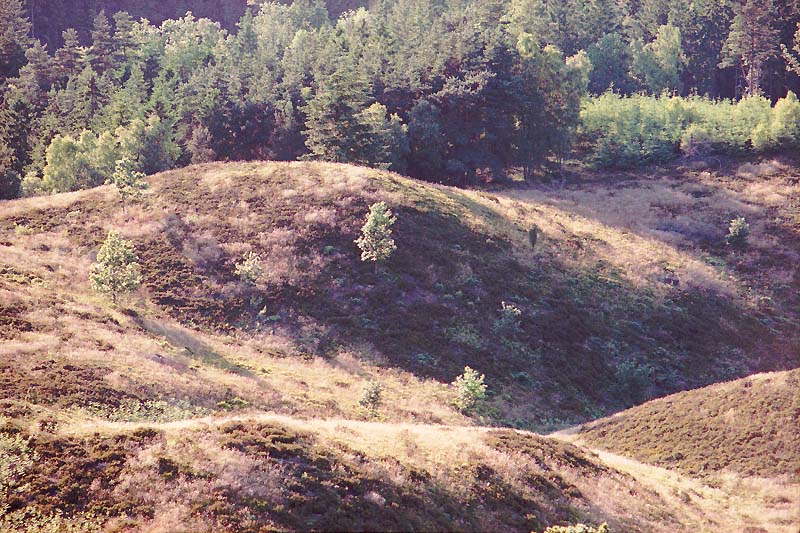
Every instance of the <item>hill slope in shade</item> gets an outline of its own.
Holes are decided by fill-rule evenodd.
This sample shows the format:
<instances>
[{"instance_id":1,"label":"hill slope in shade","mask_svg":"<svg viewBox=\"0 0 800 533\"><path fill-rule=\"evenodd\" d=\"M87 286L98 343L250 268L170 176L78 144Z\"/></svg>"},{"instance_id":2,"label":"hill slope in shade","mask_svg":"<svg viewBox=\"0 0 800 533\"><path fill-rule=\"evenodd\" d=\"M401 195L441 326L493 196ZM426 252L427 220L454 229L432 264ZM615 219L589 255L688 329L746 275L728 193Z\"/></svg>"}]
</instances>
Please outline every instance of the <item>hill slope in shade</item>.
<instances>
[{"instance_id":1,"label":"hill slope in shade","mask_svg":"<svg viewBox=\"0 0 800 533\"><path fill-rule=\"evenodd\" d=\"M800 370L753 375L743 379L676 394L649 402L618 414L583 426L577 436L581 442L619 454L693 475L707 475L727 470L750 476L774 477L779 476L797 476L800 471Z\"/></svg>"}]
</instances>

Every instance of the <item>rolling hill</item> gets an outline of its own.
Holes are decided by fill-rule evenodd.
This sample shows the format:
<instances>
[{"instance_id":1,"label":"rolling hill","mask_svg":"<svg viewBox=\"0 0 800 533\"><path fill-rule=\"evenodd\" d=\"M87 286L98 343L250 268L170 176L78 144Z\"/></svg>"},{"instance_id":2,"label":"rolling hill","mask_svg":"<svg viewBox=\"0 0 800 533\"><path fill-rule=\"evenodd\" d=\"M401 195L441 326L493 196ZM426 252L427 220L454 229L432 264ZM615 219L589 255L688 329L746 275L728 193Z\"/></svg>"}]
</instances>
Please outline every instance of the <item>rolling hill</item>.
<instances>
[{"instance_id":1,"label":"rolling hill","mask_svg":"<svg viewBox=\"0 0 800 533\"><path fill-rule=\"evenodd\" d=\"M529 433L485 425L541 430L595 419L656 397L759 372L795 368L800 346L795 287L799 279L796 259L798 191L790 166L762 180L754 193L746 177L685 171L681 179L609 180L593 194L584 186L479 192L437 186L370 169L323 163L214 163L157 174L140 202L124 207L112 187L0 203L0 456L19 466L7 484L10 519L120 530L384 529L535 530L554 523L607 522L619 531L675 531L712 523L687 511L692 505L656 490L641 471L608 465L602 455ZM88 271L100 244L112 228L134 243L143 273L143 288L117 306L89 290ZM393 229L398 251L378 269L361 262L354 242L370 204L384 200L399 218ZM746 206L754 243L744 251L723 246L728 214L692 204L722 194L736 209ZM468 365L485 374L491 395L472 413L454 409L450 382ZM254 286L239 281L234 265L251 250L260 256L266 275ZM359 406L362 387L371 380L384 385L383 403L375 414ZM614 217L613 202L629 204L634 190L648 210L629 220ZM586 442L659 464L627 436L615 446ZM519 321L502 321L504 304L520 309Z\"/></svg>"}]
</instances>

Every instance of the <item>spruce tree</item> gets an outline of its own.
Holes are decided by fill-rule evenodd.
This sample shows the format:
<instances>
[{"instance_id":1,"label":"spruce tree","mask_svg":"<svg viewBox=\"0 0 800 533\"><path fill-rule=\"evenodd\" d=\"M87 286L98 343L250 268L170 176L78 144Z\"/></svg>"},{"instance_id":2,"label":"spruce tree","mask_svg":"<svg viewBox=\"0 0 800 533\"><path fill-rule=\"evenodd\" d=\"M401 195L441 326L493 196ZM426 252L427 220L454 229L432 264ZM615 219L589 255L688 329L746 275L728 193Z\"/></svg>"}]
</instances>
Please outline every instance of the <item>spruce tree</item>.
<instances>
[{"instance_id":1,"label":"spruce tree","mask_svg":"<svg viewBox=\"0 0 800 533\"><path fill-rule=\"evenodd\" d=\"M30 38L31 24L26 14L25 6L22 0L2 0L0 4L0 80L16 76L20 68L25 62L25 54Z\"/></svg>"},{"instance_id":2,"label":"spruce tree","mask_svg":"<svg viewBox=\"0 0 800 533\"><path fill-rule=\"evenodd\" d=\"M306 115L306 145L310 152L308 158L336 162L368 164L372 141L369 126L358 116L366 107L368 86L351 62L345 59L345 63L331 74L318 80L317 92L302 110Z\"/></svg>"},{"instance_id":3,"label":"spruce tree","mask_svg":"<svg viewBox=\"0 0 800 533\"><path fill-rule=\"evenodd\" d=\"M97 261L92 266L90 274L90 281L93 289L100 293L110 295L115 304L120 295L134 291L141 283L141 271L133 244L121 237L117 232L111 231L98 252Z\"/></svg>"},{"instance_id":4,"label":"spruce tree","mask_svg":"<svg viewBox=\"0 0 800 533\"><path fill-rule=\"evenodd\" d=\"M130 14L124 11L120 11L113 14L114 24L113 42L115 62L123 64L131 60L131 55L134 51L136 43L134 39L133 29L134 21Z\"/></svg>"},{"instance_id":5,"label":"spruce tree","mask_svg":"<svg viewBox=\"0 0 800 533\"><path fill-rule=\"evenodd\" d=\"M85 52L80 45L77 30L70 28L61 33L65 44L55 52L55 64L56 72L62 86L66 86L69 79L79 74L82 69L82 58Z\"/></svg>"},{"instance_id":6,"label":"spruce tree","mask_svg":"<svg viewBox=\"0 0 800 533\"><path fill-rule=\"evenodd\" d=\"M103 10L93 19L93 27L91 31L92 44L89 51L89 60L94 70L99 74L103 74L113 66L114 54L114 44L112 39L111 26L110 21Z\"/></svg>"}]
</instances>

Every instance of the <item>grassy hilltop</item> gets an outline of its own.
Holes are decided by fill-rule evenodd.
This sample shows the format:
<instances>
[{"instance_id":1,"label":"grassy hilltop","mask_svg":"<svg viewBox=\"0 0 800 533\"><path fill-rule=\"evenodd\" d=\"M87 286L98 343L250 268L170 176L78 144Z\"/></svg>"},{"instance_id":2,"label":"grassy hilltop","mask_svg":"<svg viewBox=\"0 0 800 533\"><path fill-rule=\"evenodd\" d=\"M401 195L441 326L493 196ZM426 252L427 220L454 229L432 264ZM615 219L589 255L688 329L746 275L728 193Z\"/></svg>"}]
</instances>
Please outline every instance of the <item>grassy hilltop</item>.
<instances>
[{"instance_id":1,"label":"grassy hilltop","mask_svg":"<svg viewBox=\"0 0 800 533\"><path fill-rule=\"evenodd\" d=\"M174 530L178 527L256 531L265 524L277 529L538 529L550 524L607 521L619 531L673 531L709 523L710 517L677 499L589 451L531 434L476 426L503 426L542 430L595 419L657 397L763 371L796 368L800 344L797 301L800 195L793 166L773 162L711 172L676 168L648 177L624 175L585 187L508 189L496 194L441 187L370 169L320 163L205 164L155 175L142 200L123 210L116 192L108 187L0 204L0 386L0 433L8 454L32 459L12 480L9 513L36 504L44 521L60 508L70 520L105 524L106 529ZM143 274L143 288L117 307L90 290L88 272L98 248L112 228L134 243ZM355 241L370 204L384 200L396 215L396 253L378 269L361 262ZM473 412L456 411L449 383L468 365L485 374L490 394ZM616 429L586 442L641 460L667 465L634 437L611 443ZM256 285L244 284L235 274L235 264L250 250L260 255L266 273ZM739 250L724 244L729 220L744 214L752 228L749 247ZM374 414L359 405L363 386L372 379L384 385L382 405ZM741 475L772 477L786 474L783 462L766 469L731 469ZM518 321L502 321L503 304L520 309ZM669 404L651 403L667 418L683 416ZM738 462L705 459L711 469L723 471ZM635 410L595 426L613 428ZM759 520L736 516L729 526Z\"/></svg>"}]
</instances>

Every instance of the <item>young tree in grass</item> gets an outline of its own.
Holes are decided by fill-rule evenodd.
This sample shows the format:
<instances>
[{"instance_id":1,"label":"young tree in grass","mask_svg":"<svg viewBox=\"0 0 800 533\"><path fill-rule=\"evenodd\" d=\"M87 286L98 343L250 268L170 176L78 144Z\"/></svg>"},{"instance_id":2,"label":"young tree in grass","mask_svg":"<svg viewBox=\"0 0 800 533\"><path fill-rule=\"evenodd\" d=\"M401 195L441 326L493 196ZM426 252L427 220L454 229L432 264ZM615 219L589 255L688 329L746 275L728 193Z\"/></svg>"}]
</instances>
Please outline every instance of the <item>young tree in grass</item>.
<instances>
[{"instance_id":1,"label":"young tree in grass","mask_svg":"<svg viewBox=\"0 0 800 533\"><path fill-rule=\"evenodd\" d=\"M141 284L141 271L133 244L121 237L117 232L111 231L98 252L97 261L91 266L90 279L92 288L100 293L111 295L112 300L115 304L119 295L134 291Z\"/></svg>"},{"instance_id":2,"label":"young tree in grass","mask_svg":"<svg viewBox=\"0 0 800 533\"><path fill-rule=\"evenodd\" d=\"M468 366L466 366L462 375L457 376L456 380L452 384L456 390L455 404L461 411L467 411L475 406L478 401L485 398L487 387L484 382L485 376Z\"/></svg>"},{"instance_id":3,"label":"young tree in grass","mask_svg":"<svg viewBox=\"0 0 800 533\"><path fill-rule=\"evenodd\" d=\"M362 251L361 260L374 262L376 270L378 263L387 260L397 248L392 236L391 226L396 222L396 218L388 207L385 202L381 201L372 205L365 224L362 228L362 234L355 242Z\"/></svg>"},{"instance_id":4,"label":"young tree in grass","mask_svg":"<svg viewBox=\"0 0 800 533\"><path fill-rule=\"evenodd\" d=\"M112 184L117 188L123 203L123 213L129 199L137 199L141 197L142 192L148 188L147 183L143 181L145 175L135 169L132 161L126 158L117 161L115 170L108 182Z\"/></svg>"}]
</instances>

